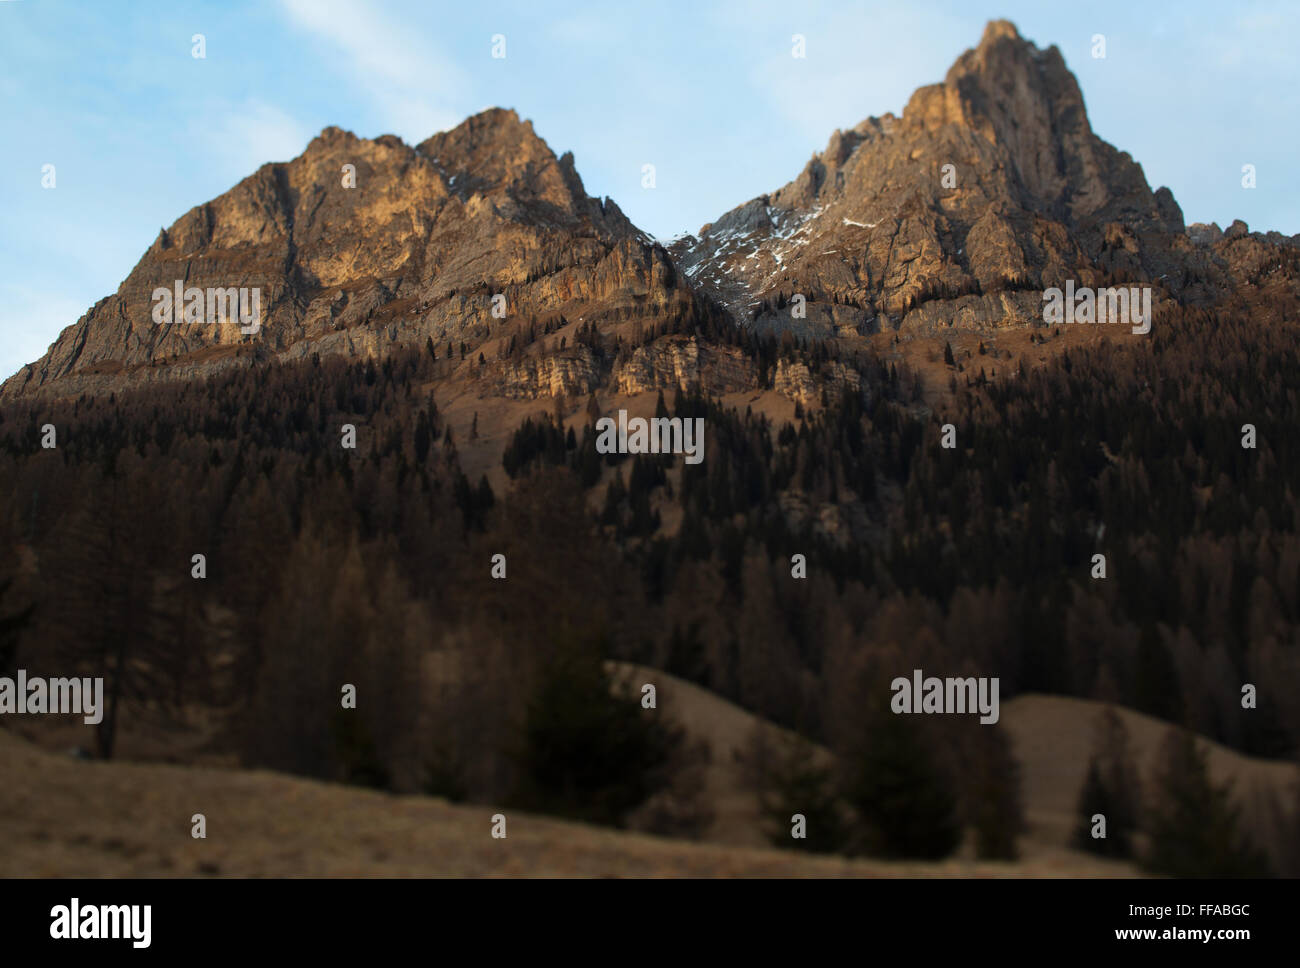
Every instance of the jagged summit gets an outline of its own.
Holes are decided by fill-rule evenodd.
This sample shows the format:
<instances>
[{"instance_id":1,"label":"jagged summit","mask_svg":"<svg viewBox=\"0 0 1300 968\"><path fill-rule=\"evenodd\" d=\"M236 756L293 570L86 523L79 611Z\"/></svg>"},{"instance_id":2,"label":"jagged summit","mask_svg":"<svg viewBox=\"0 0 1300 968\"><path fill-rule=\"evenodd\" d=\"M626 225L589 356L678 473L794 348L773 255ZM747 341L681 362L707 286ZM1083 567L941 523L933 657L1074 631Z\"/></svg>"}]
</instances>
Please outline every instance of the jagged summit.
<instances>
[{"instance_id":1,"label":"jagged summit","mask_svg":"<svg viewBox=\"0 0 1300 968\"><path fill-rule=\"evenodd\" d=\"M613 201L588 196L570 152L558 156L515 109L492 107L413 146L392 135L369 139L328 126L293 161L264 165L225 194L191 210L162 232L119 288L61 334L45 356L0 385L0 397L47 388L70 394L140 379L190 377L244 360L328 353L375 356L407 342L451 344L500 367L493 385L509 393L582 393L617 376L566 333L558 348L532 335L581 320L594 325L640 324L641 331L730 315L737 326L851 340L893 330L907 336L1041 322L1041 289L1073 279L1080 285L1146 282L1165 295L1193 302L1215 299L1279 260L1276 249L1295 241L1195 225L1189 230L1169 189L1151 190L1139 163L1093 134L1080 87L1055 46L1039 49L1006 20L994 20L975 47L960 54L942 81L916 90L899 116L884 114L835 132L792 182L735 208L665 249L631 223ZM211 322L159 325L152 318L152 293L179 280L191 288L254 287L260 290L263 324L255 335ZM680 385L710 354L677 348L671 359L645 354L628 386ZM529 331L527 360L503 358L513 326ZM795 318L783 305L794 292L809 299L806 318ZM740 388L749 379L728 362L726 385ZM495 295L505 297L506 317L491 313Z\"/></svg>"},{"instance_id":2,"label":"jagged summit","mask_svg":"<svg viewBox=\"0 0 1300 968\"><path fill-rule=\"evenodd\" d=\"M264 165L229 191L187 213L162 232L119 288L63 333L45 356L8 380L0 390L6 396L58 383L61 392L79 392L132 377L195 376L239 360L276 355L296 357L315 352L376 355L397 344L428 339L477 347L506 324L491 315L491 296L504 295L510 321L573 313L575 318L643 312L649 317L683 311L691 303L662 248L655 248L612 201L588 197L569 153L559 158L514 110L493 108L411 147L392 134L370 139L328 126L291 162ZM243 287L259 289L264 323L255 336L219 323L159 325L152 320L153 293L178 281L198 289Z\"/></svg>"},{"instance_id":3,"label":"jagged summit","mask_svg":"<svg viewBox=\"0 0 1300 968\"><path fill-rule=\"evenodd\" d=\"M534 219L574 228L585 219L593 229L612 238L637 231L610 200L601 201L588 197L570 151L557 158L546 142L535 133L531 120L521 120L513 109L492 108L471 117L453 129L433 135L415 148L421 155L430 159L440 172L450 172L448 182L460 198L467 200L476 194L488 197L507 198Z\"/></svg>"},{"instance_id":4,"label":"jagged summit","mask_svg":"<svg viewBox=\"0 0 1300 968\"><path fill-rule=\"evenodd\" d=\"M940 323L979 326L1034 321L1030 297L992 296L992 290L1036 289L1046 280L1085 273L1153 278L1180 276L1186 243L1182 214L1168 189L1151 190L1139 165L1092 133L1080 88L1057 48L1038 49L1005 20L987 25L979 45L960 55L942 82L917 89L899 118L890 113L833 133L827 145L790 184L738 207L674 246L673 252L691 279L757 325L844 336L897 327L930 331ZM815 294L821 303L802 328L771 308L780 293ZM913 309L939 296L971 298L908 318Z\"/></svg>"}]
</instances>

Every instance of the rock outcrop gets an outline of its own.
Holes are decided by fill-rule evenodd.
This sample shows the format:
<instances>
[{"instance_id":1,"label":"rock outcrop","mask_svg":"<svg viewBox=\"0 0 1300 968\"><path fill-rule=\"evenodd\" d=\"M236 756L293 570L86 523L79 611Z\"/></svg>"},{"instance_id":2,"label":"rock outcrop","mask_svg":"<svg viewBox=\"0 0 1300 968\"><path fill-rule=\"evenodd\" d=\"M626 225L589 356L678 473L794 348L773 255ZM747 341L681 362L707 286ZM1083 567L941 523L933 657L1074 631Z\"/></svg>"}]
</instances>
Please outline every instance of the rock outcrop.
<instances>
[{"instance_id":1,"label":"rock outcrop","mask_svg":"<svg viewBox=\"0 0 1300 968\"><path fill-rule=\"evenodd\" d=\"M888 114L836 133L790 184L732 210L666 249L637 229L611 200L588 197L569 153L558 157L514 111L492 108L413 147L390 135L370 140L328 127L294 161L266 165L225 194L190 211L161 233L120 287L62 333L45 355L0 385L0 398L36 392L75 394L157 379L200 378L222 367L323 354L378 358L407 343L454 350L463 364L448 372L476 380L481 393L515 397L701 386L716 393L757 386L757 362L701 322L851 342L882 331L927 338L952 327L977 330L1041 324L1044 287L1148 284L1162 297L1202 304L1295 277L1300 237L1252 233L1245 224L1187 226L1169 189L1151 190L1138 163L1093 134L1078 84L1055 47L1040 49L997 20L939 83L918 89L899 118ZM260 291L260 330L212 321L155 322L153 293L179 284L183 291L240 288ZM807 403L850 379L790 367L768 372L767 385ZM588 327L585 349L575 340L577 326ZM566 336L536 343L537 330ZM649 328L658 338L624 340Z\"/></svg>"},{"instance_id":2,"label":"rock outcrop","mask_svg":"<svg viewBox=\"0 0 1300 968\"><path fill-rule=\"evenodd\" d=\"M1231 280L1231 260L1212 246L1218 239L1198 225L1185 232L1181 211L1167 187L1152 191L1139 164L1092 133L1080 88L1055 46L1042 50L1020 37L1012 23L990 22L978 47L961 55L942 82L916 90L900 117L869 118L848 131L837 131L794 181L773 193L748 202L672 245L674 256L692 281L725 303L742 322L762 330L832 338L892 330L927 334L944 325L980 328L1041 322L1041 289L1073 278L1078 286L1147 282L1166 294L1196 301L1210 298ZM796 312L795 296L808 300ZM1280 236L1269 244L1294 244Z\"/></svg>"},{"instance_id":3,"label":"rock outcrop","mask_svg":"<svg viewBox=\"0 0 1300 968\"><path fill-rule=\"evenodd\" d=\"M472 353L522 320L569 315L596 324L629 320L666 321L695 311L693 296L664 249L636 229L612 201L587 197L569 154L558 158L514 112L494 108L412 148L391 135L370 140L328 127L293 162L266 165L227 193L190 211L159 236L115 294L102 300L59 337L46 356L6 381L0 394L29 392L59 381L61 393L158 375L159 367L194 377L249 358L300 357L314 352L374 356L408 342L465 343ZM241 287L260 289L261 328L253 334L227 322L155 323L152 295L157 288L171 290L179 279L185 289Z\"/></svg>"}]
</instances>

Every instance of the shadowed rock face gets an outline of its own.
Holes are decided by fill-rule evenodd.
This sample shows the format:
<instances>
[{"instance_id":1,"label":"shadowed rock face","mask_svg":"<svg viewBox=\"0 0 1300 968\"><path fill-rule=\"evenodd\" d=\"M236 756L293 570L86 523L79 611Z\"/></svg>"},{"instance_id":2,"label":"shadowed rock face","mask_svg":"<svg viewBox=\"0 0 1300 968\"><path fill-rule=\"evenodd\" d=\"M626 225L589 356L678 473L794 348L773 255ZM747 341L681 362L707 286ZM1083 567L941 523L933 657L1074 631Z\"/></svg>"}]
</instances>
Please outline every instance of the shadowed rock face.
<instances>
[{"instance_id":1,"label":"shadowed rock face","mask_svg":"<svg viewBox=\"0 0 1300 968\"><path fill-rule=\"evenodd\" d=\"M190 211L162 232L121 286L60 335L47 354L0 385L0 398L40 390L72 394L151 379L196 377L239 362L324 353L376 357L401 344L431 340L441 353L450 342L490 361L480 392L522 397L589 392L599 386L645 389L700 380L711 389L743 387L754 369L721 348L651 345L638 358L609 365L574 345L531 344L523 360L499 361L500 345L520 322L617 324L691 321L725 307L736 325L850 339L887 329L925 336L953 326L977 329L1042 321L1042 289L1073 278L1079 286L1148 282L1162 296L1200 303L1225 297L1281 263L1293 267L1296 239L1195 225L1188 230L1169 190L1151 191L1137 162L1092 134L1079 88L1055 46L1041 51L1005 21L990 22L978 47L961 55L942 82L916 91L899 119L889 114L836 133L792 183L734 209L666 251L634 226L612 201L588 197L568 152L559 158L513 110L490 109L412 148L391 135L370 140L328 127L292 162L264 166L229 192ZM262 330L245 335L237 325L154 323L152 293L181 279L187 287L259 287ZM800 320L784 304L796 292L810 300ZM506 319L492 316L493 295L505 296ZM355 167L355 187L344 187L346 165Z\"/></svg>"}]
</instances>

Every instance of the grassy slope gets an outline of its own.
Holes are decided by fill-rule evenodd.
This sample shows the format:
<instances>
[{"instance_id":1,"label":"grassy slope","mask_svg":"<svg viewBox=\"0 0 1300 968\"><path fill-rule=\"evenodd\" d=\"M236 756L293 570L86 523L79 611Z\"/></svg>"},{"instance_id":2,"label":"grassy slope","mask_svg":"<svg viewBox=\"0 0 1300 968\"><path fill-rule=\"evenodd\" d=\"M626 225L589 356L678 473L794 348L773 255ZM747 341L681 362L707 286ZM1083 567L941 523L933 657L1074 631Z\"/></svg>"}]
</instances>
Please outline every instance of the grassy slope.
<instances>
[{"instance_id":1,"label":"grassy slope","mask_svg":"<svg viewBox=\"0 0 1300 968\"><path fill-rule=\"evenodd\" d=\"M1021 868L956 861L940 864L888 864L808 857L794 852L685 843L582 826L510 812L506 840L490 837L492 807L456 806L425 797L398 797L261 772L145 764L83 762L41 750L7 733L0 733L0 774L9 779L0 789L1 876L422 876L545 875L703 876L707 875L852 876L1058 874L1052 866ZM206 841L190 838L190 816L203 811L209 828Z\"/></svg>"},{"instance_id":2,"label":"grassy slope","mask_svg":"<svg viewBox=\"0 0 1300 968\"><path fill-rule=\"evenodd\" d=\"M0 729L0 876L497 876L1130 876L1133 866L1100 860L1066 848L1101 703L1032 694L1002 704L1002 719L1021 763L1028 828L1017 864L978 863L968 851L938 864L823 858L765 847L754 795L746 788L737 759L759 720L717 695L653 670L623 667L631 681L656 683L659 708L711 743L712 757L704 781L717 818L701 844L591 827L507 810L508 838L491 838L492 805L456 805L424 796L395 796L266 772L155 763L83 761L38 745ZM1256 760L1207 742L1215 781L1234 779L1249 830L1259 827L1253 788L1283 789L1295 776L1289 764ZM1121 709L1144 778L1154 767L1165 723ZM206 814L208 839L190 838L191 817Z\"/></svg>"}]
</instances>

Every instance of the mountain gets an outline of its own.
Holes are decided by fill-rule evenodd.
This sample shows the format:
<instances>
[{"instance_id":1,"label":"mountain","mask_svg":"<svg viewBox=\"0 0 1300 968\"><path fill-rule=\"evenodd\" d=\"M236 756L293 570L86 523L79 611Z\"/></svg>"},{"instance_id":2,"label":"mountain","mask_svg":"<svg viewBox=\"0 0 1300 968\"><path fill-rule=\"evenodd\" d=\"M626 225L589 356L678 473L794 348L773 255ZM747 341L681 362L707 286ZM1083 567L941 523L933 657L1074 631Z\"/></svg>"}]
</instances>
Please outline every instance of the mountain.
<instances>
[{"instance_id":1,"label":"mountain","mask_svg":"<svg viewBox=\"0 0 1300 968\"><path fill-rule=\"evenodd\" d=\"M951 326L976 330L1041 321L1044 286L1144 282L1164 296L1196 304L1236 291L1295 252L1297 240L1248 234L1245 224L1186 228L1170 190L1151 190L1139 164L1092 133L1080 89L1056 47L1039 50L1006 21L995 21L938 83L916 91L899 119L888 114L836 133L793 182L734 209L667 250L635 227L612 200L588 197L569 153L558 157L513 110L490 109L411 148L392 135L370 140L328 127L293 162L270 164L163 230L121 286L60 335L45 356L0 385L0 399L43 389L66 396L158 378L195 378L236 363L323 353L375 358L400 345L432 343L441 358L451 349L459 364L450 373L474 382L480 395L524 398L701 386L713 392L771 387L799 399L816 397L806 380L791 382L788 368L758 367L732 344L739 329L845 340L891 331L904 338L937 334ZM184 287L260 288L263 325L258 333L220 322L156 324L152 293ZM797 292L809 300L802 318L785 306ZM616 342L608 353L590 327Z\"/></svg>"},{"instance_id":2,"label":"mountain","mask_svg":"<svg viewBox=\"0 0 1300 968\"><path fill-rule=\"evenodd\" d=\"M1127 741L1111 726L1086 739L1096 702L1126 706L1142 788L1136 821L1168 820L1154 870L1211 877L1261 870L1253 839L1279 874L1297 871L1296 802L1246 769L1234 791L1169 726L1253 757L1292 761L1300 747L1300 511L1294 485L1300 465L1300 249L1293 238L1191 225L1129 158L1095 137L1062 58L995 22L941 84L919 90L904 112L840 132L793 183L666 247L640 233L611 201L588 197L569 155L557 156L513 111L489 110L416 146L326 129L297 160L265 167L162 232L127 280L3 388L0 404L0 673L103 676L107 706L100 724L26 723L44 743L119 755L248 767L477 804L440 815L469 829L505 803L527 844L530 811L693 838L724 827L730 842L929 858L974 853L1002 865L1036 841L1058 857L1087 811L1075 798L1095 756L1123 793ZM1148 284L1158 291L1153 330L1042 324L1042 288L1067 281ZM995 683L1008 717L889 716L893 680L917 673ZM261 326L154 321L154 289L261 289ZM702 426L703 460L602 447L601 418L623 410ZM238 860L149 855L139 870L227 869ZM745 715L800 734L788 748L770 742ZM62 849L32 826L30 862ZM104 789L119 817L132 771ZM791 844L792 814L809 819L810 841ZM835 757L829 773L807 754L814 746ZM615 684L602 660L636 670ZM441 822L410 800L417 823ZM164 793L186 780L155 775Z\"/></svg>"},{"instance_id":3,"label":"mountain","mask_svg":"<svg viewBox=\"0 0 1300 968\"><path fill-rule=\"evenodd\" d=\"M1185 232L1182 213L1168 188L1152 191L1139 164L1092 133L1080 88L1055 45L1043 50L1020 37L1011 22L989 22L978 47L961 55L942 82L916 90L900 118L887 114L833 134L825 150L811 159L795 181L740 206L673 245L674 256L690 279L761 329L794 330L804 336L841 337L895 330L905 334L929 334L948 326L979 328L1042 320L1042 289L1073 278L1078 285L1145 281L1180 299L1208 300L1216 288L1235 284L1231 267L1250 269L1267 260L1271 246L1262 242L1248 255L1200 244ZM794 319L783 303L795 292L810 300L805 320Z\"/></svg>"},{"instance_id":4,"label":"mountain","mask_svg":"<svg viewBox=\"0 0 1300 968\"><path fill-rule=\"evenodd\" d=\"M4 384L4 396L57 384L60 392L71 393L158 376L199 377L238 360L337 353L372 356L409 342L465 345L475 356L486 339L517 319L556 320L565 313L598 325L631 317L677 319L699 311L665 251L636 229L611 200L588 197L568 153L558 159L516 112L492 108L412 148L391 135L369 140L327 127L290 163L265 165L225 194L188 212L161 233L121 286L60 335L48 353ZM187 287L260 287L263 324L256 334L226 323L156 325L151 295L158 286L170 290L178 279ZM493 295L504 296L505 320L492 316ZM347 187L347 164L355 167L355 187Z\"/></svg>"}]
</instances>

